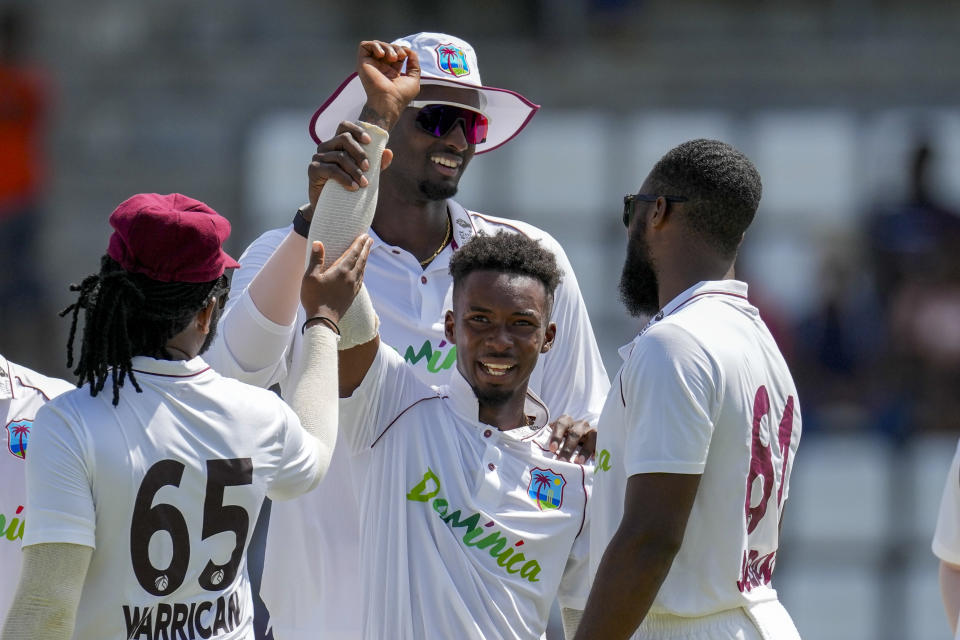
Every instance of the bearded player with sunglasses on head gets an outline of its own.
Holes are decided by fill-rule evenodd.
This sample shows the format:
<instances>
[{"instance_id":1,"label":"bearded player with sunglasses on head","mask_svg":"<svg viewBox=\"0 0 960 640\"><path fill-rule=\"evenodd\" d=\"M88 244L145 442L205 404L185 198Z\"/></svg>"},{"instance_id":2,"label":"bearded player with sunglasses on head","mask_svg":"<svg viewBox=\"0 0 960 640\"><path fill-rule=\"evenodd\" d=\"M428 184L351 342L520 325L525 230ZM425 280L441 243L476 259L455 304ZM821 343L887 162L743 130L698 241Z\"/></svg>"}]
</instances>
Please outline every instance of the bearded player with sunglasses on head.
<instances>
[{"instance_id":1,"label":"bearded player with sunglasses on head","mask_svg":"<svg viewBox=\"0 0 960 640\"><path fill-rule=\"evenodd\" d=\"M461 39L444 34L420 33L389 43L378 41L362 42L358 51L358 72L350 76L314 115L310 131L319 144L308 170L310 203L296 212L293 225L265 233L246 250L232 285L236 293L224 315L221 332L208 358L218 370L262 387L278 383L283 391L300 376L300 328L307 319L299 304L303 260L314 207L325 182L332 179L350 191L374 194L367 186L378 179L379 192L370 231L373 244L364 279L379 322L379 337L403 355L421 380L433 385L446 384L456 367L456 349L444 336L444 314L452 305L452 279L447 268L454 253L476 234L520 233L537 240L555 255L563 278L555 293L552 318L558 328L553 348L539 359L528 387L544 401L555 421L551 449L574 461L593 454L594 425L609 386L577 280L561 246L545 232L525 223L472 212L453 200L460 179L474 154L496 149L519 133L539 108L515 92L481 85L474 49ZM357 573L360 534L354 469L347 455L334 455L333 468L312 499L274 505L270 521L262 589L276 639L353 638L360 636L360 588ZM370 124L391 131L386 146L372 144ZM400 112L396 123L382 121L383 112Z\"/></svg>"}]
</instances>

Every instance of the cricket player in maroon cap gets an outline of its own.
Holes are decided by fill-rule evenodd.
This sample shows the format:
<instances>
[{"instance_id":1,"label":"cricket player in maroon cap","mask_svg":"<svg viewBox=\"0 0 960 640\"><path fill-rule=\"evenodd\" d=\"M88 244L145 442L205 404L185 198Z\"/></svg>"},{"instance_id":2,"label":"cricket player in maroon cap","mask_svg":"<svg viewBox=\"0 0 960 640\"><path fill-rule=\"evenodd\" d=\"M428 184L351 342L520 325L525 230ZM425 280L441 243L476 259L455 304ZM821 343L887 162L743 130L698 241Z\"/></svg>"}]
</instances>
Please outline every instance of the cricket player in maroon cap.
<instances>
[{"instance_id":1,"label":"cricket player in maroon cap","mask_svg":"<svg viewBox=\"0 0 960 640\"><path fill-rule=\"evenodd\" d=\"M231 229L228 221L203 203L182 195L139 194L123 202L109 218L114 230L99 272L72 287L79 297L63 314L72 313L67 365L72 366L78 316L85 320L75 373L81 388L65 393L39 411L27 461L27 511L22 578L3 630L3 639L252 638L252 603L246 564L246 546L265 496L278 500L293 498L315 487L328 467L337 431L337 323L358 292L371 241L362 235L336 263L324 269L322 244L314 242L307 270L324 283L320 302L314 301L302 329L308 370L291 397L293 410L272 393L219 375L199 357L211 342L229 285L224 272L240 265L221 248ZM111 393L102 393L109 380Z\"/></svg>"}]
</instances>

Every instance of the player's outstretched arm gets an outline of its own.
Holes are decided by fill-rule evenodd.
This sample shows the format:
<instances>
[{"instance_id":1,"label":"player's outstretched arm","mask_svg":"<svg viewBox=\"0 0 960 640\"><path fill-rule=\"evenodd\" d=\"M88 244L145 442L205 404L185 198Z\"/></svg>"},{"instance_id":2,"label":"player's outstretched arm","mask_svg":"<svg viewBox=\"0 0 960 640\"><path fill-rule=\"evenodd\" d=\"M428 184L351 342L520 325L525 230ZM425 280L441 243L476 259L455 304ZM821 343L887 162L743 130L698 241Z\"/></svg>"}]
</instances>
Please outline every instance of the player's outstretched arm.
<instances>
[{"instance_id":1,"label":"player's outstretched arm","mask_svg":"<svg viewBox=\"0 0 960 640\"><path fill-rule=\"evenodd\" d=\"M218 336L205 356L206 360L221 373L258 386L268 386L276 381L276 370L285 352L290 346L292 332L300 327L292 327L298 312L301 281L308 244L304 236L291 229L278 244L275 234L268 233L256 240L243 254L240 268L232 279L232 295L220 322ZM360 143L370 143L370 138L358 123L342 122L334 138L319 145L308 167L309 203L300 209L301 214L309 223L319 195L326 183L331 181L349 190L359 190L368 184L362 172L370 167ZM381 166L385 169L390 153L386 151ZM270 323L277 326L271 330L264 327Z\"/></svg>"},{"instance_id":2,"label":"player's outstretched arm","mask_svg":"<svg viewBox=\"0 0 960 640\"><path fill-rule=\"evenodd\" d=\"M69 640L73 633L77 610L93 551L91 547L73 544L57 543L46 543L24 547L22 570L16 593L2 632L2 640Z\"/></svg>"},{"instance_id":3,"label":"player's outstretched arm","mask_svg":"<svg viewBox=\"0 0 960 640\"><path fill-rule=\"evenodd\" d=\"M388 132L398 120L404 108L419 92L419 65L416 54L406 48L379 41L363 41L359 46L357 71L367 95L367 101L361 113L360 125L371 142L361 145L369 164L367 189L347 190L336 184L324 189L319 195L315 215L311 223L309 239L322 241L330 255L336 256L359 234L368 229L375 213L379 184L380 163L389 161L392 156L386 148ZM375 357L379 341L377 332L378 321L365 288L363 288L341 322L340 363L340 396L348 397L364 378ZM311 280L305 278L301 298L310 297Z\"/></svg>"},{"instance_id":4,"label":"player's outstretched arm","mask_svg":"<svg viewBox=\"0 0 960 640\"><path fill-rule=\"evenodd\" d=\"M320 144L308 167L309 204L300 210L300 214L311 223L319 196L331 180L339 194L357 194L365 205L372 202L368 219L343 220L332 235L318 230L309 234L309 241L323 240L330 259L339 257L359 233L366 231L372 218L376 200L375 189L365 189L390 163L393 153L385 149L386 132L393 126L407 104L419 91L419 67L416 55L408 49L377 41L364 41L359 45L357 70L367 94L367 101L360 116L368 125L342 121L335 137ZM225 373L252 382L262 382L250 378L249 372L264 369L281 358L288 341L264 334L258 315L281 327L289 326L296 318L305 254L309 261L310 243L292 230L265 261L255 260L255 256L245 253L244 265L235 278L235 288L240 298L231 304L221 323L220 337L208 356ZM320 209L333 215L343 208L343 203L327 203ZM375 145L368 131L378 130L383 138Z\"/></svg>"},{"instance_id":5,"label":"player's outstretched arm","mask_svg":"<svg viewBox=\"0 0 960 640\"><path fill-rule=\"evenodd\" d=\"M632 476L628 479L622 521L603 555L576 636L578 640L601 638L612 640L629 638L644 619L680 547L701 476L696 474L645 473Z\"/></svg>"},{"instance_id":6,"label":"player's outstretched arm","mask_svg":"<svg viewBox=\"0 0 960 640\"><path fill-rule=\"evenodd\" d=\"M373 241L366 235L358 236L346 252L329 267L325 265L323 245L319 242L313 243L310 260L302 280L310 285L302 286L301 302L307 314L303 329L304 368L291 393L291 405L299 417L304 429L317 440L320 479L329 466L337 436L338 416L337 380L338 359L336 344L340 336L339 324L361 288L364 269Z\"/></svg>"}]
</instances>

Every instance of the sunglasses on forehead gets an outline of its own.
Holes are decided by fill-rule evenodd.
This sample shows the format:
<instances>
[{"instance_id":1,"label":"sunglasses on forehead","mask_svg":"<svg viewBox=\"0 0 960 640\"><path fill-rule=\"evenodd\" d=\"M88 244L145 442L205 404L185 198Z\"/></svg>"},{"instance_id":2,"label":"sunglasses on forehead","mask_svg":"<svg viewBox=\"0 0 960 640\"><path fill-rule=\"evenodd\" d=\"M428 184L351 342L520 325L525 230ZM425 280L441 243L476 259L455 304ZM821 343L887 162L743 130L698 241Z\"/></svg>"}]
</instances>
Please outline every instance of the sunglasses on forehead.
<instances>
[{"instance_id":1,"label":"sunglasses on forehead","mask_svg":"<svg viewBox=\"0 0 960 640\"><path fill-rule=\"evenodd\" d=\"M419 108L415 121L418 128L431 135L438 138L445 136L458 122L462 122L467 143L473 145L485 142L489 125L489 119L482 113L459 103L440 101L411 101L408 107Z\"/></svg>"},{"instance_id":2,"label":"sunglasses on forehead","mask_svg":"<svg viewBox=\"0 0 960 640\"><path fill-rule=\"evenodd\" d=\"M622 218L623 224L628 229L636 212L636 204L638 201L647 202L655 202L659 197L663 197L667 203L673 203L686 202L688 199L682 196L676 196L647 194L638 193L625 195L623 200L624 204Z\"/></svg>"}]
</instances>

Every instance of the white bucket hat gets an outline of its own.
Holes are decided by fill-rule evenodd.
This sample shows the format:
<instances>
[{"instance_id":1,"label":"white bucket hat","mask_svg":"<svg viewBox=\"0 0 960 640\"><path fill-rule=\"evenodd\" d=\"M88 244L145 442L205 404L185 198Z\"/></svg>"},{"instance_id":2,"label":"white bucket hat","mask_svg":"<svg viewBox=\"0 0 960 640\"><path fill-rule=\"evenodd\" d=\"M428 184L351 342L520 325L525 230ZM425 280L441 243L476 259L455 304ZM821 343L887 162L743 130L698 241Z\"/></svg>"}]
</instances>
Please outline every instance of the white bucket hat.
<instances>
[{"instance_id":1,"label":"white bucket hat","mask_svg":"<svg viewBox=\"0 0 960 640\"><path fill-rule=\"evenodd\" d=\"M540 107L517 93L509 90L482 86L475 51L470 44L459 38L445 34L423 32L395 40L392 44L408 47L417 53L421 69L421 85L432 84L474 89L481 94L481 109L490 121L486 141L476 145L476 153L484 153L505 144L522 130ZM366 100L366 95L357 74L353 72L316 111L310 122L310 134L317 143L333 137L341 121L357 119Z\"/></svg>"}]
</instances>

